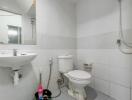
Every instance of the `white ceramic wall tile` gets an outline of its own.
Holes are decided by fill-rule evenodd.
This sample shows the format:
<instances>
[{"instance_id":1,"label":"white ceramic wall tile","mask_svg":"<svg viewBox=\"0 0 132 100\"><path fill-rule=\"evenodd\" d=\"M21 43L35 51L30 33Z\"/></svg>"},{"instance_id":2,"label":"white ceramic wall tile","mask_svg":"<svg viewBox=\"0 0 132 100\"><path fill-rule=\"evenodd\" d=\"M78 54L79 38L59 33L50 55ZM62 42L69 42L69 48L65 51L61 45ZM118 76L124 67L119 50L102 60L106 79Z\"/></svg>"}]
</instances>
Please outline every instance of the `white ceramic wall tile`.
<instances>
[{"instance_id":1,"label":"white ceramic wall tile","mask_svg":"<svg viewBox=\"0 0 132 100\"><path fill-rule=\"evenodd\" d=\"M95 80L94 75L91 79L91 83L87 85L93 88L95 88Z\"/></svg>"},{"instance_id":2,"label":"white ceramic wall tile","mask_svg":"<svg viewBox=\"0 0 132 100\"><path fill-rule=\"evenodd\" d=\"M45 36L44 34L42 41L41 40L41 45L43 48L44 49L75 49L76 47L76 38L72 37L68 37L56 36Z\"/></svg>"},{"instance_id":3,"label":"white ceramic wall tile","mask_svg":"<svg viewBox=\"0 0 132 100\"><path fill-rule=\"evenodd\" d=\"M110 93L111 97L115 98L117 100L130 100L130 89L128 88L123 87L119 85L113 84L111 84L110 87Z\"/></svg>"},{"instance_id":4,"label":"white ceramic wall tile","mask_svg":"<svg viewBox=\"0 0 132 100\"><path fill-rule=\"evenodd\" d=\"M93 35L82 36L77 38L78 40L77 41L77 45L78 49L112 49L117 47L116 42L119 37L116 32L109 32L99 35L95 35L91 36Z\"/></svg>"},{"instance_id":5,"label":"white ceramic wall tile","mask_svg":"<svg viewBox=\"0 0 132 100\"><path fill-rule=\"evenodd\" d=\"M130 71L127 69L123 69L119 68L121 69L114 68L110 68L109 72L110 70L110 80L111 82L119 84L120 85L124 85L122 86L126 87L130 88Z\"/></svg>"},{"instance_id":6,"label":"white ceramic wall tile","mask_svg":"<svg viewBox=\"0 0 132 100\"><path fill-rule=\"evenodd\" d=\"M78 1L77 8L77 49L78 65L81 66L85 62L91 62L91 60L94 64L93 69L93 76L95 76L95 87L96 89L101 91L106 94L110 95L110 92L112 97L114 97L118 100L129 100L130 98L130 90L129 92L130 87L130 66L132 66L132 60L131 62L132 56L130 55L125 55L120 52L117 48L116 40L119 38L118 30L119 16L118 18L119 11L118 6L118 2L114 0L103 0L99 1L95 0L96 1L90 0L85 0L81 1ZM132 5L132 1L130 0L124 0L126 1L122 2L123 8L123 22L124 22L123 26L123 30L125 34L127 33L126 39L131 41L131 35L130 35L132 27L131 28L132 23L130 23L131 18L132 14L130 13L132 10L130 5ZM110 85L111 83L111 87L110 89ZM129 87L129 88L125 88L125 87ZM103 81L106 80L108 81Z\"/></svg>"},{"instance_id":7,"label":"white ceramic wall tile","mask_svg":"<svg viewBox=\"0 0 132 100\"><path fill-rule=\"evenodd\" d=\"M83 0L83 2L79 2L77 6L77 11L78 27L78 35L93 34L103 33L115 31L118 29L118 18L117 5L118 7L117 1L112 0L112 1L107 0L95 1L97 2L93 1Z\"/></svg>"},{"instance_id":8,"label":"white ceramic wall tile","mask_svg":"<svg viewBox=\"0 0 132 100\"><path fill-rule=\"evenodd\" d=\"M103 64L95 64L93 68L93 75L97 78L103 79L104 80L109 81L110 76L109 67L107 65Z\"/></svg>"},{"instance_id":9,"label":"white ceramic wall tile","mask_svg":"<svg viewBox=\"0 0 132 100\"><path fill-rule=\"evenodd\" d=\"M132 60L132 56L131 55L127 55L123 54L117 49L112 49L114 50L109 50L108 54L109 58L109 65L114 68L120 68L118 69L123 68L130 70L130 66L132 65L131 58Z\"/></svg>"},{"instance_id":10,"label":"white ceramic wall tile","mask_svg":"<svg viewBox=\"0 0 132 100\"><path fill-rule=\"evenodd\" d=\"M95 89L105 94L110 95L110 83L107 81L102 80L95 78L95 84L94 82L95 86Z\"/></svg>"},{"instance_id":11,"label":"white ceramic wall tile","mask_svg":"<svg viewBox=\"0 0 132 100\"><path fill-rule=\"evenodd\" d=\"M79 60L81 60L81 59L86 63L94 63L97 64L95 63L99 64L97 63L101 64L105 64L103 66L108 64L109 60L108 62L109 58L107 50L99 49L100 50L92 49L78 49L77 52L78 56L77 54Z\"/></svg>"},{"instance_id":12,"label":"white ceramic wall tile","mask_svg":"<svg viewBox=\"0 0 132 100\"><path fill-rule=\"evenodd\" d=\"M65 1L57 0L52 1L48 0L39 0L37 6L37 18L38 24L37 22L38 32L49 35L56 36L56 35L59 36L71 36L75 37L76 31L76 27L75 23L76 25L75 6L74 4L64 0ZM41 12L43 13L40 13Z\"/></svg>"}]
</instances>

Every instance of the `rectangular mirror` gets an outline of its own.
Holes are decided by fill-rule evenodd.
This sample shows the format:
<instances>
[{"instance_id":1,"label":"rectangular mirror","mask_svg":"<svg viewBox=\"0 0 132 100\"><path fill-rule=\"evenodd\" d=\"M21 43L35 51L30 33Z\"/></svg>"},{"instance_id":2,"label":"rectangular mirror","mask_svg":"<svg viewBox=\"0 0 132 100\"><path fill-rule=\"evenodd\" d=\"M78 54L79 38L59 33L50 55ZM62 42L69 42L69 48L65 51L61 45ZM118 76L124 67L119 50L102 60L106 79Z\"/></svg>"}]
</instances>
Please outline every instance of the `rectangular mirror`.
<instances>
[{"instance_id":1,"label":"rectangular mirror","mask_svg":"<svg viewBox=\"0 0 132 100\"><path fill-rule=\"evenodd\" d=\"M16 44L31 45L35 45L36 43L36 1L34 0L0 0L0 44Z\"/></svg>"}]
</instances>

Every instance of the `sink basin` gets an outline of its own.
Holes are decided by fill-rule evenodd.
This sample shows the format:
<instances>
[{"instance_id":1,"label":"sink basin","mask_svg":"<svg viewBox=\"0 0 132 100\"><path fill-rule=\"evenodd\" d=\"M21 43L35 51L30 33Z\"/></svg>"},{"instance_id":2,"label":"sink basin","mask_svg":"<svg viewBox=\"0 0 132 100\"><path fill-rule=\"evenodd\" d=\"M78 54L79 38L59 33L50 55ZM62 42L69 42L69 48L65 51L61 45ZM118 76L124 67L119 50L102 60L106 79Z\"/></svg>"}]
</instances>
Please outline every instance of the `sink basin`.
<instances>
[{"instance_id":1,"label":"sink basin","mask_svg":"<svg viewBox=\"0 0 132 100\"><path fill-rule=\"evenodd\" d=\"M22 54L17 54L17 56L13 56L12 54L0 54L0 67L9 67L13 69L14 70L20 69L20 67L25 65L31 63L32 60L36 58L35 57L38 55L35 53L23 53L25 54L20 53Z\"/></svg>"}]
</instances>

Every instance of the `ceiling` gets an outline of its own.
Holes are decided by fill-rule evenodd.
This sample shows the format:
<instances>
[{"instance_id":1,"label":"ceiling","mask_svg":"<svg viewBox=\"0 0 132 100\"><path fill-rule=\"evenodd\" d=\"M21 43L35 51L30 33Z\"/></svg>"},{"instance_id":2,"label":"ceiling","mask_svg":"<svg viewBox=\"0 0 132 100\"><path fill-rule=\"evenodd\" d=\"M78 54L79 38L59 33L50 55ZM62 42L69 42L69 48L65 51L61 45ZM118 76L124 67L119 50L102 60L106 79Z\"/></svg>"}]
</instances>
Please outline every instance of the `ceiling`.
<instances>
[{"instance_id":1,"label":"ceiling","mask_svg":"<svg viewBox=\"0 0 132 100\"><path fill-rule=\"evenodd\" d=\"M30 8L32 5L33 1L31 0L0 0L0 8L5 9L3 10L8 10L14 12L22 14L27 12Z\"/></svg>"}]
</instances>

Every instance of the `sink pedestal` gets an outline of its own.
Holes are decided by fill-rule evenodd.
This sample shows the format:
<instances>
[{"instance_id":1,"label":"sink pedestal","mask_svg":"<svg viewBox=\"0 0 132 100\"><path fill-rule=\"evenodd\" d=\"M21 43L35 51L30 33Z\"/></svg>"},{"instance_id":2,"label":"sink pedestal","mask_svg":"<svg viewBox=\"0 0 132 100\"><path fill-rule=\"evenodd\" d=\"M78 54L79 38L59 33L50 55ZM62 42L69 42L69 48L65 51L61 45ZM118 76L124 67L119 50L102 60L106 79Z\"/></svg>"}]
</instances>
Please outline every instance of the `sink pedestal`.
<instances>
[{"instance_id":1,"label":"sink pedestal","mask_svg":"<svg viewBox=\"0 0 132 100\"><path fill-rule=\"evenodd\" d=\"M13 81L14 85L18 85L19 81L19 70L14 70Z\"/></svg>"}]
</instances>

